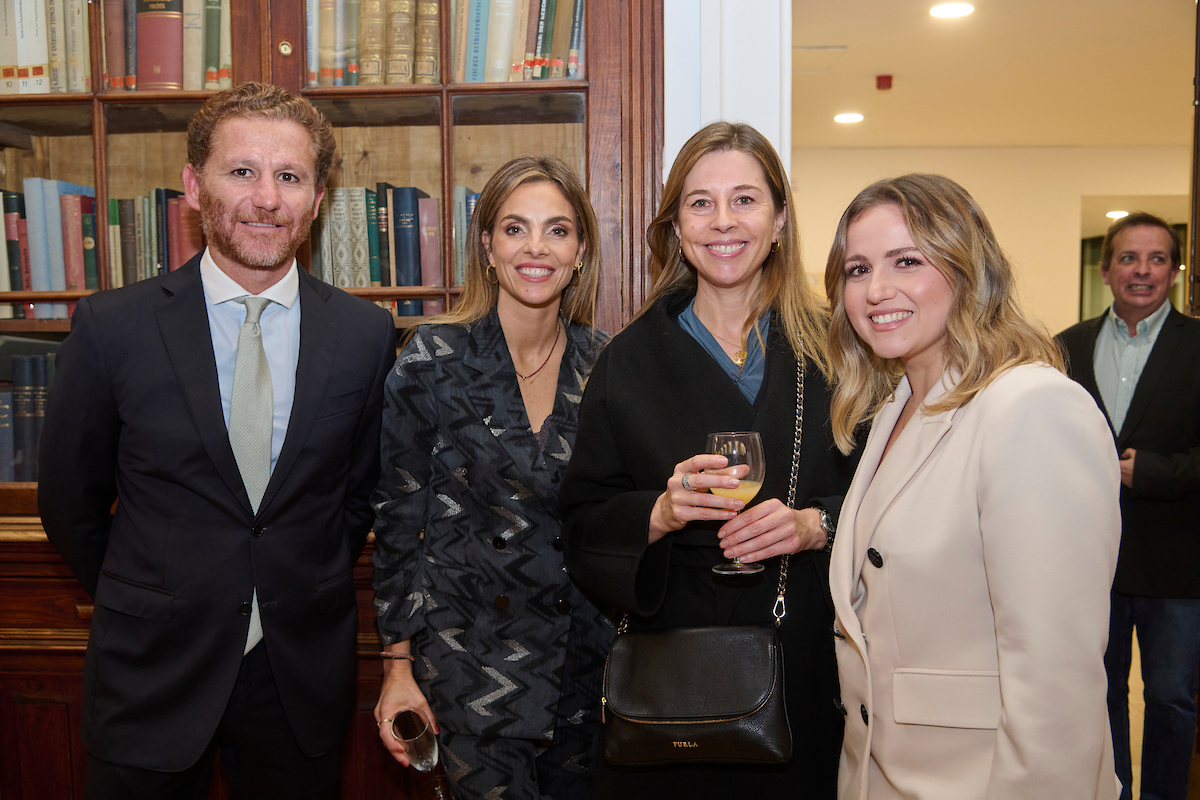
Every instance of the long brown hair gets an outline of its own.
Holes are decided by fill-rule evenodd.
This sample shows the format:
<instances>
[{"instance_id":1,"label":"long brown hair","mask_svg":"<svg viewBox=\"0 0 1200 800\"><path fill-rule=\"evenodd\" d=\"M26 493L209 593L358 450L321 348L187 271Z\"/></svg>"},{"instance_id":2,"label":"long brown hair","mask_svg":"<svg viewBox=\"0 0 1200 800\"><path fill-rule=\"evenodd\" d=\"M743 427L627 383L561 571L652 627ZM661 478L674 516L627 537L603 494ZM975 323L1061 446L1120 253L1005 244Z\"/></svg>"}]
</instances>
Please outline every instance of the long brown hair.
<instances>
[{"instance_id":1,"label":"long brown hair","mask_svg":"<svg viewBox=\"0 0 1200 800\"><path fill-rule=\"evenodd\" d=\"M560 313L567 320L593 327L601 259L598 223L589 199L576 173L559 156L521 156L506 163L495 172L479 195L466 235L465 270L465 285L460 301L451 311L426 321L435 324L441 323L466 325L485 317L498 302L499 286L487 280L488 258L481 238L484 231L494 234L493 228L500 208L516 188L526 183L544 181L552 183L560 190L575 212L579 237L585 246L577 285L568 286L563 292Z\"/></svg>"},{"instance_id":2,"label":"long brown hair","mask_svg":"<svg viewBox=\"0 0 1200 800\"><path fill-rule=\"evenodd\" d=\"M652 289L638 317L663 296L678 290L697 291L696 269L681 257L679 239L674 226L678 219L680 201L686 178L701 158L712 153L735 151L746 153L761 166L769 188L775 212L784 210L785 220L778 237L779 247L766 256L756 301L746 325L752 325L768 309L775 311L794 354L808 358L827 374L828 368L825 338L828 317L822 302L809 285L801 260L798 230L790 189L782 162L770 142L753 127L742 123L715 122L700 130L683 145L671 168L657 215L647 228Z\"/></svg>"},{"instance_id":3,"label":"long brown hair","mask_svg":"<svg viewBox=\"0 0 1200 800\"><path fill-rule=\"evenodd\" d=\"M880 359L859 337L848 319L844 301L848 227L867 211L882 205L896 206L903 215L915 246L949 282L953 293L945 337L947 367L961 376L953 389L942 400L927 409L931 414L963 406L1006 369L1022 364L1042 362L1063 370L1062 356L1042 324L1026 318L1015 297L1013 270L981 208L963 187L943 175L911 174L876 182L860 192L841 216L826 266L825 286L832 308L828 347L835 383L831 411L833 433L839 449L846 453L854 446L853 431L858 423L873 416L890 398L905 369L899 359Z\"/></svg>"}]
</instances>

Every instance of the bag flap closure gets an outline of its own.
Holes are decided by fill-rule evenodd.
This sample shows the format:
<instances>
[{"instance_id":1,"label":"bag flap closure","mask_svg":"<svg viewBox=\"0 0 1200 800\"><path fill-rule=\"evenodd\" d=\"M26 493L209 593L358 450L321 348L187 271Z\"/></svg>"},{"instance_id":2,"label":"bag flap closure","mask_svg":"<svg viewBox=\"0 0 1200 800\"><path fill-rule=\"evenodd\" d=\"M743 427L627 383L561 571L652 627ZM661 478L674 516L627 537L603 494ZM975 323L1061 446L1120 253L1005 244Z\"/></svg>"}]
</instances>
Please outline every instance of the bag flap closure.
<instances>
[{"instance_id":1,"label":"bag flap closure","mask_svg":"<svg viewBox=\"0 0 1200 800\"><path fill-rule=\"evenodd\" d=\"M666 631L640 631L617 634L606 663L604 687L607 710L623 718L644 722L690 722L733 719L753 713L765 704L775 689L782 667L779 646L773 629L750 626L680 628Z\"/></svg>"}]
</instances>

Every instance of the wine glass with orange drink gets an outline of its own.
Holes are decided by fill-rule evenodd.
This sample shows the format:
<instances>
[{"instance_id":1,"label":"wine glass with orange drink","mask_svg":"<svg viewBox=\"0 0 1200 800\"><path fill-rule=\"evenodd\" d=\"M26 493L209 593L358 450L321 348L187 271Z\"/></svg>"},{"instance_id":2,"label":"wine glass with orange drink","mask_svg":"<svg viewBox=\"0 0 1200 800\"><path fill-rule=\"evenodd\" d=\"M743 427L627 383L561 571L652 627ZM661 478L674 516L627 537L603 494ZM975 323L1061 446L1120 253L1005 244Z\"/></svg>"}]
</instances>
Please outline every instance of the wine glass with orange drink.
<instances>
[{"instance_id":1,"label":"wine glass with orange drink","mask_svg":"<svg viewBox=\"0 0 1200 800\"><path fill-rule=\"evenodd\" d=\"M747 505L760 491L765 475L765 463L760 435L756 432L719 432L708 434L707 449L709 453L723 456L728 460L725 467L705 472L734 477L740 481L736 488L710 488L712 494L742 500ZM760 563L744 564L735 556L733 561L716 565L712 569L714 573L722 575L740 575L758 573L764 569Z\"/></svg>"}]
</instances>

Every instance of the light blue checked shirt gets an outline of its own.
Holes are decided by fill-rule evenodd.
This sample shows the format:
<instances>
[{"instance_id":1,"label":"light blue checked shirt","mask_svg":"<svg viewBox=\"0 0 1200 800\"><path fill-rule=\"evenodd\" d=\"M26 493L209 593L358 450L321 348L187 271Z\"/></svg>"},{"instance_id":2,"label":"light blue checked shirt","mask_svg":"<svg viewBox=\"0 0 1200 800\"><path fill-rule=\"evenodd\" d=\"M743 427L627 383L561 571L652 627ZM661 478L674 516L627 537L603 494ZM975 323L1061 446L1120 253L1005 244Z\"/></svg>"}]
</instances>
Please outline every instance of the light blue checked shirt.
<instances>
[{"instance_id":1,"label":"light blue checked shirt","mask_svg":"<svg viewBox=\"0 0 1200 800\"><path fill-rule=\"evenodd\" d=\"M1115 308L1110 309L1097 337L1094 354L1094 371L1098 388L1114 431L1119 435L1140 376L1171 307L1167 300L1152 315L1136 324L1136 335L1130 337L1127 324L1116 315Z\"/></svg>"}]
</instances>

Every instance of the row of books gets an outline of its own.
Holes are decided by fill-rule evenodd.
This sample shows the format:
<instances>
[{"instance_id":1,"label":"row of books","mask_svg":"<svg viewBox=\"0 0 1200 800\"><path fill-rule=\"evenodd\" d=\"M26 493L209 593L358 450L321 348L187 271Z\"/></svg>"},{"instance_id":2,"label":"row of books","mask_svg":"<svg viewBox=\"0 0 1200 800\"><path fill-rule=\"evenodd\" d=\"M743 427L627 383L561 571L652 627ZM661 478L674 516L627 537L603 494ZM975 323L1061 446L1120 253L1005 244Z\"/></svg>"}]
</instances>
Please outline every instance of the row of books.
<instances>
[{"instance_id":1,"label":"row of books","mask_svg":"<svg viewBox=\"0 0 1200 800\"><path fill-rule=\"evenodd\" d=\"M406 286L444 287L442 270L440 201L415 187L397 187L381 181L373 189L362 187L338 187L328 191L322 201L313 231L311 273L340 288ZM455 187L454 219L455 249L455 283L462 284L465 231L477 194L464 187ZM381 302L398 316L427 316L442 313L445 303L440 299L403 299Z\"/></svg>"},{"instance_id":2,"label":"row of books","mask_svg":"<svg viewBox=\"0 0 1200 800\"><path fill-rule=\"evenodd\" d=\"M182 266L204 246L198 214L186 203L181 192L164 188L152 190L148 195L131 199L110 198L107 222L109 226L108 271L100 271L96 253L96 227L99 223L93 188L42 178L28 178L23 181L24 192L0 192L4 218L4 247L0 252L0 291L96 290L119 287ZM69 318L74 303L0 304L0 318Z\"/></svg>"},{"instance_id":3,"label":"row of books","mask_svg":"<svg viewBox=\"0 0 1200 800\"><path fill-rule=\"evenodd\" d=\"M109 198L108 284L102 288L115 288L180 268L205 246L198 212L188 204L180 191L168 188L156 188L146 195L128 199Z\"/></svg>"},{"instance_id":4,"label":"row of books","mask_svg":"<svg viewBox=\"0 0 1200 800\"><path fill-rule=\"evenodd\" d=\"M436 84L440 82L439 7L437 0L306 0L307 80L309 86L375 85L390 84Z\"/></svg>"},{"instance_id":5,"label":"row of books","mask_svg":"<svg viewBox=\"0 0 1200 800\"><path fill-rule=\"evenodd\" d=\"M25 481L37 481L38 445L43 427L48 388L53 376L54 357L53 353L37 355L12 355L11 360L11 386L0 386L0 482Z\"/></svg>"},{"instance_id":6,"label":"row of books","mask_svg":"<svg viewBox=\"0 0 1200 800\"><path fill-rule=\"evenodd\" d=\"M232 88L232 33L230 0L103 0L102 7L105 41L104 54L105 86L111 90L167 91L172 90L212 90Z\"/></svg>"},{"instance_id":7,"label":"row of books","mask_svg":"<svg viewBox=\"0 0 1200 800\"><path fill-rule=\"evenodd\" d=\"M582 54L585 0L453 0L454 17L452 77L455 82L497 82L571 78L582 78Z\"/></svg>"},{"instance_id":8,"label":"row of books","mask_svg":"<svg viewBox=\"0 0 1200 800\"><path fill-rule=\"evenodd\" d=\"M91 92L91 66L89 53L88 0L0 0L0 94L35 94L55 92Z\"/></svg>"},{"instance_id":9,"label":"row of books","mask_svg":"<svg viewBox=\"0 0 1200 800\"><path fill-rule=\"evenodd\" d=\"M4 216L5 246L0 265L0 291L62 291L100 288L95 248L96 219L93 188L61 181L27 177L23 182L23 192L0 191L0 203ZM68 318L70 310L67 303L39 303L31 304L0 305L0 318Z\"/></svg>"}]
</instances>

